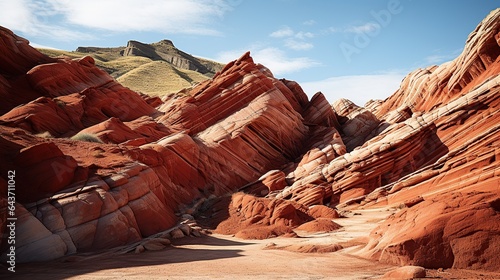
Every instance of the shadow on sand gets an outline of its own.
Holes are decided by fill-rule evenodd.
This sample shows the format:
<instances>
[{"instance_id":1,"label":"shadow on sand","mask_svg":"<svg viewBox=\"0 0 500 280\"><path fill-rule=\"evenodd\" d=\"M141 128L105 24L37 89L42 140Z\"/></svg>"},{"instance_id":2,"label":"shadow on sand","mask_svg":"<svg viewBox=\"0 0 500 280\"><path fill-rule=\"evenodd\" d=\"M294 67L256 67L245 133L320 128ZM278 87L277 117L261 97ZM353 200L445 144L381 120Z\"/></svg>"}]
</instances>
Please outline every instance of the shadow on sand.
<instances>
[{"instance_id":1,"label":"shadow on sand","mask_svg":"<svg viewBox=\"0 0 500 280\"><path fill-rule=\"evenodd\" d=\"M39 263L17 264L15 273L11 273L9 279L66 279L72 277L80 276L85 277L85 274L104 270L137 267L141 267L212 260L240 257L243 250L234 248L228 249L228 247L238 247L252 244L217 238L212 236L205 236L198 238L188 237L172 241L172 246L160 251L149 251L139 254L132 253L122 254L102 254L95 256L66 258L49 262ZM104 278L116 276L116 278L122 278L118 275L100 275L96 278ZM203 248L181 248L187 245L195 245ZM67 260L75 260L79 260L70 262Z\"/></svg>"}]
</instances>

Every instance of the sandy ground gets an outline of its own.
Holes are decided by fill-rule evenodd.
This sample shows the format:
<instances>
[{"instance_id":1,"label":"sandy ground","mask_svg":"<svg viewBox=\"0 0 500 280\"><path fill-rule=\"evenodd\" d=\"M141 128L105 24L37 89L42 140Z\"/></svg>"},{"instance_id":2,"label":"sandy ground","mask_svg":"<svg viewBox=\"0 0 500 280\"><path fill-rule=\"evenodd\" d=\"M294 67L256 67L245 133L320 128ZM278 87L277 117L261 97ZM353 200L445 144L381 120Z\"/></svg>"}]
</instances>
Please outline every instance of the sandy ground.
<instances>
[{"instance_id":1,"label":"sandy ground","mask_svg":"<svg viewBox=\"0 0 500 280\"><path fill-rule=\"evenodd\" d=\"M378 223L397 210L385 209L357 210L348 218L335 219L336 222L344 227L336 232L310 234L299 232L300 238L276 238L264 240L243 240L228 236L214 234L197 238L189 237L173 241L173 246L161 251L149 251L139 254L132 253L120 254L109 252L100 255L72 257L48 263L20 264L13 279L378 279L386 272L396 267L367 260L348 254L356 246L363 243L368 234ZM332 244L340 244L349 249L326 253L300 253L300 248L315 246L320 247ZM466 275L451 271L429 271L428 275L434 278L460 279L453 275ZM481 278L481 274L471 271L467 278Z\"/></svg>"}]
</instances>

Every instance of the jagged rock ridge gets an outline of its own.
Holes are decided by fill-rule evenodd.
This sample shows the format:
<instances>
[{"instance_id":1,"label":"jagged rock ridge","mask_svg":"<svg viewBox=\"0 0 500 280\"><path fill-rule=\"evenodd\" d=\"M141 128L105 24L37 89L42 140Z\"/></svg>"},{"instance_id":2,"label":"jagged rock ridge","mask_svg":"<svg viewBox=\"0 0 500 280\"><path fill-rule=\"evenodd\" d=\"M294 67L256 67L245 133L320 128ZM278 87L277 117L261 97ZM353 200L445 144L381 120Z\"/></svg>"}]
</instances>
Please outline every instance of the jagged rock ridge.
<instances>
[{"instance_id":1,"label":"jagged rock ridge","mask_svg":"<svg viewBox=\"0 0 500 280\"><path fill-rule=\"evenodd\" d=\"M403 81L400 89L390 98L360 108L345 99L331 106L320 92L309 101L297 82L275 79L269 69L254 63L249 53L225 66L213 79L185 91L185 95L154 99L138 94L122 86L95 65L91 57L73 60L47 58L30 48L25 41L2 28L2 52L17 54L22 64L12 67L15 61L4 58L0 65L1 80L0 97L3 101L21 92L23 97L3 105L0 119L1 173L14 169L19 171L17 214L20 226L18 257L24 261L46 260L73 253L113 247L133 242L175 225L178 213L188 209L194 201L207 201L239 190L248 194L237 193L228 199L228 218L216 230L244 237L266 237L288 233L299 224L335 216L330 212L315 207L348 208L404 205L404 209L383 223L370 234L370 242L356 253L362 256L400 265L419 265L431 268L444 267L498 270L500 223L499 214L500 186L498 113L500 104L499 94L500 10L494 10L471 34L461 55L451 63L412 72ZM82 132L92 133L106 143L89 143L66 138ZM3 190L8 182L1 176L0 182ZM6 206L6 196L2 194L0 202ZM236 228L231 220L245 227Z\"/></svg>"},{"instance_id":2,"label":"jagged rock ridge","mask_svg":"<svg viewBox=\"0 0 500 280\"><path fill-rule=\"evenodd\" d=\"M195 71L208 76L211 77L217 72L221 70L222 66L221 64L211 61L195 57L180 50L175 47L172 41L168 40L162 40L156 43L147 44L132 40L129 40L126 47L107 48L89 47L78 47L75 52L88 53L98 53L107 52L118 53L122 56L137 56L149 58L153 60L158 60L165 61L179 68Z\"/></svg>"}]
</instances>

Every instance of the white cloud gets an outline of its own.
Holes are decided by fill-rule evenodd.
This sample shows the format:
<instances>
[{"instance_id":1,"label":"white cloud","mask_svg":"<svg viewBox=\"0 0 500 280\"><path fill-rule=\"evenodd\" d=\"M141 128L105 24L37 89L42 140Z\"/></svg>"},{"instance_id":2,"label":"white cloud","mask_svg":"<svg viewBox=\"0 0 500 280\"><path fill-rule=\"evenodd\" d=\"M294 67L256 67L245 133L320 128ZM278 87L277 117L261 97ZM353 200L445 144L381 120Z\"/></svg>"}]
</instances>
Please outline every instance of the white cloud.
<instances>
[{"instance_id":1,"label":"white cloud","mask_svg":"<svg viewBox=\"0 0 500 280\"><path fill-rule=\"evenodd\" d=\"M290 27L286 26L283 27L273 32L269 35L270 37L279 38L294 37L303 40L309 38L313 38L314 34L310 32L298 31L300 32L294 32Z\"/></svg>"},{"instance_id":2,"label":"white cloud","mask_svg":"<svg viewBox=\"0 0 500 280\"><path fill-rule=\"evenodd\" d=\"M268 36L276 38L281 38L285 39L284 42L284 46L290 49L295 50L308 50L313 48L313 44L305 41L306 39L310 39L314 37L314 34L310 32L306 32L302 31L298 32L294 32L290 27L285 26L273 32Z\"/></svg>"},{"instance_id":3,"label":"white cloud","mask_svg":"<svg viewBox=\"0 0 500 280\"><path fill-rule=\"evenodd\" d=\"M301 40L297 40L289 38L286 40L285 41L285 46L288 48L295 50L307 50L313 48L313 44Z\"/></svg>"},{"instance_id":4,"label":"white cloud","mask_svg":"<svg viewBox=\"0 0 500 280\"><path fill-rule=\"evenodd\" d=\"M80 27L105 30L116 32L147 31L154 31L164 33L178 33L204 35L220 35L218 31L210 26L214 21L223 17L225 13L233 8L232 1L216 0L150 0L146 1L140 0L87 0L83 1L61 0L40 0L36 1L20 0L0 0L0 24L18 32L22 32L35 37L49 36L61 40L92 39L91 30L86 33L74 30Z\"/></svg>"},{"instance_id":5,"label":"white cloud","mask_svg":"<svg viewBox=\"0 0 500 280\"><path fill-rule=\"evenodd\" d=\"M440 64L454 59L462 53L463 49L464 48L459 48L444 54L440 53L443 51L439 50L435 50L436 54L430 55L424 58L426 65L424 66L428 66L430 64Z\"/></svg>"},{"instance_id":6,"label":"white cloud","mask_svg":"<svg viewBox=\"0 0 500 280\"><path fill-rule=\"evenodd\" d=\"M215 35L219 32L209 27L209 23L215 18L220 18L232 7L223 0L207 0L203 1L189 0L150 0L146 1L136 0L89 0L83 1L61 0L50 0L56 10L64 14L68 22L85 27L103 29L114 31L156 31L164 33L181 33L211 35Z\"/></svg>"},{"instance_id":7,"label":"white cloud","mask_svg":"<svg viewBox=\"0 0 500 280\"><path fill-rule=\"evenodd\" d=\"M345 98L351 100L357 105L362 106L371 99L385 99L394 93L399 87L404 76L406 75L398 73L389 73L385 74L361 75L331 77L323 80L307 82L301 82L300 84L306 93L311 97L317 92L320 91L324 94L328 101L331 103L341 98Z\"/></svg>"},{"instance_id":8,"label":"white cloud","mask_svg":"<svg viewBox=\"0 0 500 280\"><path fill-rule=\"evenodd\" d=\"M52 47L44 45L39 44L32 42L28 43L34 48L45 49L60 50L59 49Z\"/></svg>"},{"instance_id":9,"label":"white cloud","mask_svg":"<svg viewBox=\"0 0 500 280\"><path fill-rule=\"evenodd\" d=\"M344 32L355 33L369 33L381 28L379 24L373 22L369 22L362 25L350 26L345 29L344 28Z\"/></svg>"},{"instance_id":10,"label":"white cloud","mask_svg":"<svg viewBox=\"0 0 500 280\"><path fill-rule=\"evenodd\" d=\"M276 38L280 38L293 36L294 35L294 31L289 27L287 26L285 26L271 33L269 36Z\"/></svg>"},{"instance_id":11,"label":"white cloud","mask_svg":"<svg viewBox=\"0 0 500 280\"><path fill-rule=\"evenodd\" d=\"M219 53L215 60L226 63L236 59L249 50L255 62L263 65L270 69L276 76L299 71L305 69L320 66L320 63L308 57L289 57L284 51L274 47L265 47L258 45L252 45L248 49L238 50L233 50Z\"/></svg>"},{"instance_id":12,"label":"white cloud","mask_svg":"<svg viewBox=\"0 0 500 280\"><path fill-rule=\"evenodd\" d=\"M57 14L48 3L41 1L36 2L25 0L14 1L4 0L0 0L0 25L10 29L16 32L21 32L34 37L42 37L47 36L62 41L69 41L79 39L89 39L93 37L92 35L69 29L59 25L53 25L49 23L49 18Z\"/></svg>"},{"instance_id":13,"label":"white cloud","mask_svg":"<svg viewBox=\"0 0 500 280\"><path fill-rule=\"evenodd\" d=\"M310 26L316 24L316 21L312 19L310 20L305 21L301 24Z\"/></svg>"},{"instance_id":14,"label":"white cloud","mask_svg":"<svg viewBox=\"0 0 500 280\"><path fill-rule=\"evenodd\" d=\"M20 30L24 32L28 31L33 20L31 16L32 13L27 1L20 0L16 1L2 0L0 3L0 24L8 28Z\"/></svg>"},{"instance_id":15,"label":"white cloud","mask_svg":"<svg viewBox=\"0 0 500 280\"><path fill-rule=\"evenodd\" d=\"M426 63L431 64L436 64L440 63L444 61L449 57L445 55L431 55L425 58Z\"/></svg>"},{"instance_id":16,"label":"white cloud","mask_svg":"<svg viewBox=\"0 0 500 280\"><path fill-rule=\"evenodd\" d=\"M296 58L288 57L282 50L275 48L269 48L261 49L254 53L253 56L255 61L264 65L271 70L274 74L278 75L282 75L288 73L296 72L305 69L318 66L321 64L308 57L294 57Z\"/></svg>"},{"instance_id":17,"label":"white cloud","mask_svg":"<svg viewBox=\"0 0 500 280\"><path fill-rule=\"evenodd\" d=\"M342 30L341 28L335 27L329 27L326 32L327 33L334 33L341 32Z\"/></svg>"},{"instance_id":18,"label":"white cloud","mask_svg":"<svg viewBox=\"0 0 500 280\"><path fill-rule=\"evenodd\" d=\"M377 32L381 27L380 25L374 22L369 22L359 25L351 25L347 27L330 27L323 32L324 33L328 34L329 33L337 33L341 32L348 33L370 33Z\"/></svg>"},{"instance_id":19,"label":"white cloud","mask_svg":"<svg viewBox=\"0 0 500 280\"><path fill-rule=\"evenodd\" d=\"M300 31L302 32L297 32L294 36L299 39L313 38L314 36L314 34L310 32L304 32Z\"/></svg>"}]
</instances>

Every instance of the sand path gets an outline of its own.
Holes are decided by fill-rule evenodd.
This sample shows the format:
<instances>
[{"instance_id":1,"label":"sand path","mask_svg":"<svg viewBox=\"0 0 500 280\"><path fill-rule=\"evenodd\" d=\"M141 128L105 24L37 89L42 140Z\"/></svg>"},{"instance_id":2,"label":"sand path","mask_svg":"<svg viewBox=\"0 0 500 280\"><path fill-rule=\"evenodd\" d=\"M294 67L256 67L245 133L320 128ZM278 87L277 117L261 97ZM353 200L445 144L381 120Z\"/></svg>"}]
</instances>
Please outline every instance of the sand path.
<instances>
[{"instance_id":1,"label":"sand path","mask_svg":"<svg viewBox=\"0 0 500 280\"><path fill-rule=\"evenodd\" d=\"M139 254L132 253L120 254L109 252L98 255L72 257L47 263L19 264L15 275L11 274L9 279L378 279L386 272L396 267L360 258L349 254L366 241L366 237L374 227L397 209L380 208L378 209L356 210L350 213L348 218L335 219L336 223L341 224L343 228L334 232L310 234L299 232L300 238L276 238L264 240L243 240L229 236L214 234L197 238L190 237L174 240L173 246L161 251L149 251ZM428 270L428 276L435 278L460 279L495 279L499 274L482 274L474 272L446 270L444 271ZM301 248L306 248L327 246L333 244L340 244L347 248L339 251L327 253L301 253Z\"/></svg>"},{"instance_id":2,"label":"sand path","mask_svg":"<svg viewBox=\"0 0 500 280\"><path fill-rule=\"evenodd\" d=\"M294 251L304 246L320 246L338 243L346 245L359 244L376 224L393 212L385 209L357 210L360 215L334 220L345 227L335 232L311 234L300 232L301 238L276 238L265 240L242 240L229 236L213 234L199 238L189 237L173 241L173 246L161 251L137 254L131 253L118 255L109 253L98 256L73 258L40 264L26 264L17 266L16 276L37 279L209 279L361 279L369 279L378 277L393 267L356 257L340 251L329 253L302 253ZM268 249L271 242L277 245L273 248L289 246L287 250Z\"/></svg>"}]
</instances>

